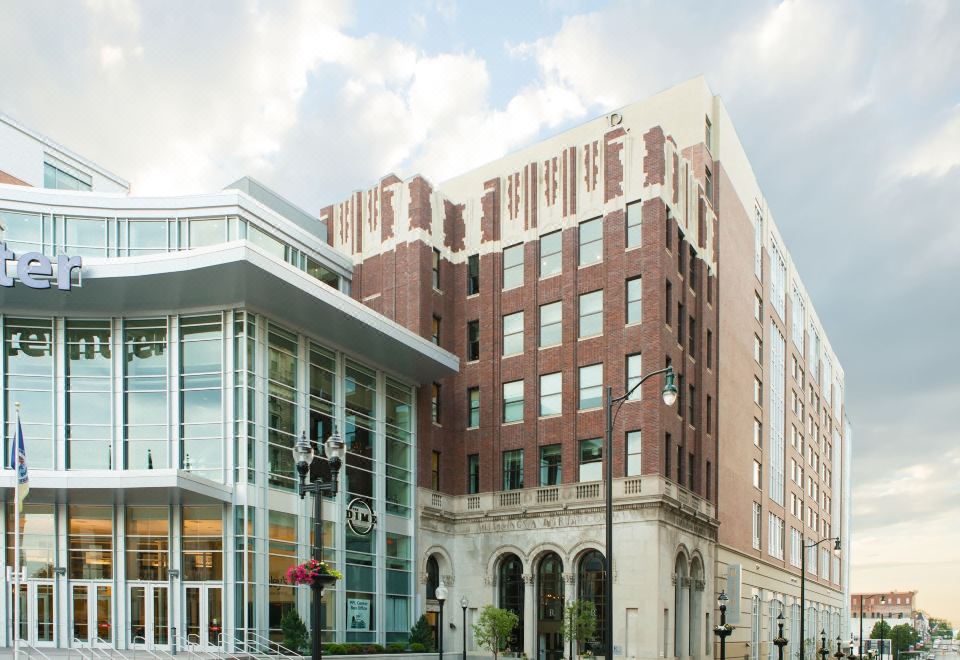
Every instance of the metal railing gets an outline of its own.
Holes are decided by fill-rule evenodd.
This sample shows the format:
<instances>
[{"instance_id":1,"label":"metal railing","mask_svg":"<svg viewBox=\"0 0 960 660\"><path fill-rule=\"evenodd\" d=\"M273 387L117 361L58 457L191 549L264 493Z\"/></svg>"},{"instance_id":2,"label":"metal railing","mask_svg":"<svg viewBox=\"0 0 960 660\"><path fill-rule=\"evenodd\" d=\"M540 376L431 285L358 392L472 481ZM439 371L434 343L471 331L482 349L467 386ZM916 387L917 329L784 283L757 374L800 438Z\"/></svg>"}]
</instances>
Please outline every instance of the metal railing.
<instances>
[{"instance_id":1,"label":"metal railing","mask_svg":"<svg viewBox=\"0 0 960 660\"><path fill-rule=\"evenodd\" d=\"M37 655L44 660L50 660L50 658L34 645L25 640L20 639L19 644L20 648L25 650L27 658Z\"/></svg>"},{"instance_id":2,"label":"metal railing","mask_svg":"<svg viewBox=\"0 0 960 660\"><path fill-rule=\"evenodd\" d=\"M92 660L90 655L84 652L82 645L85 643L78 638L73 638L72 643L71 656L73 651L76 651L79 656L84 660Z\"/></svg>"},{"instance_id":3,"label":"metal railing","mask_svg":"<svg viewBox=\"0 0 960 660\"><path fill-rule=\"evenodd\" d=\"M254 642L261 651L268 655L286 658L303 658L303 655L267 638L252 631L248 631L248 638L252 637Z\"/></svg>"}]
</instances>

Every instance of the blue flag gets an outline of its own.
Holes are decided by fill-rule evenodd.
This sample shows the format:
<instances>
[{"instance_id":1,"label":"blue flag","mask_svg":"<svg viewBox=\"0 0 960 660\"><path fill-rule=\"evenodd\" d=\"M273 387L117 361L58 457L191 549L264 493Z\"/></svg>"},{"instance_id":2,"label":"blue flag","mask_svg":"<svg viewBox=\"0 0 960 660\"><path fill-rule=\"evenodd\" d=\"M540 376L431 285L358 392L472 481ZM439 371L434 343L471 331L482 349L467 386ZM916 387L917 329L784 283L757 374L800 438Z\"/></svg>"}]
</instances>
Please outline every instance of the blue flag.
<instances>
[{"instance_id":1,"label":"blue flag","mask_svg":"<svg viewBox=\"0 0 960 660\"><path fill-rule=\"evenodd\" d=\"M19 502L21 508L25 498L29 491L28 467L27 462L22 427L18 415L16 439L11 448L11 466L15 469L17 480L17 490Z\"/></svg>"}]
</instances>

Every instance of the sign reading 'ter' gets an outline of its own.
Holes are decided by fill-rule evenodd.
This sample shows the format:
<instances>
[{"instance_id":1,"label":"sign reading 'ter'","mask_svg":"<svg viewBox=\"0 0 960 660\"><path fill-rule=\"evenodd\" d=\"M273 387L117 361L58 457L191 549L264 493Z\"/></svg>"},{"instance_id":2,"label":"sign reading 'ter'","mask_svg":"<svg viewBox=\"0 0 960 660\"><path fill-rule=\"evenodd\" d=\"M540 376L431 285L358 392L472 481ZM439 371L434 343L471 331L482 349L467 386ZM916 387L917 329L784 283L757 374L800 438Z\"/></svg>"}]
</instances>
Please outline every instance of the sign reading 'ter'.
<instances>
[{"instance_id":1,"label":"sign reading 'ter'","mask_svg":"<svg viewBox=\"0 0 960 660\"><path fill-rule=\"evenodd\" d=\"M18 257L13 251L7 249L5 243L0 243L0 287L12 288L15 284L15 279L7 274L7 261L17 261L16 279L29 288L38 289L48 289L51 285L50 279L55 275L51 259L39 252L31 252L23 254ZM58 290L71 291L73 271L82 269L82 258L60 254L57 259L56 282Z\"/></svg>"},{"instance_id":2,"label":"sign reading 'ter'","mask_svg":"<svg viewBox=\"0 0 960 660\"><path fill-rule=\"evenodd\" d=\"M368 535L373 529L377 521L377 517L373 512L369 505L364 499L358 498L354 498L348 503L346 511L346 522L350 529L355 533L361 535Z\"/></svg>"}]
</instances>

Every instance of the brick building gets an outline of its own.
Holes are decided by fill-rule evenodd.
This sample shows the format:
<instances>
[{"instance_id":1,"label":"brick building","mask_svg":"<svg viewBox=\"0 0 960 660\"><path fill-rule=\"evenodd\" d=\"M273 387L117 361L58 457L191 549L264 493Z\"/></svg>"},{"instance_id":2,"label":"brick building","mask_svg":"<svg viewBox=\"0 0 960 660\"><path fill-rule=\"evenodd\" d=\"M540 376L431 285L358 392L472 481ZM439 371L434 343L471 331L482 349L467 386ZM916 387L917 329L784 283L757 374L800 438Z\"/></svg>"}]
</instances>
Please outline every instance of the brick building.
<instances>
[{"instance_id":1,"label":"brick building","mask_svg":"<svg viewBox=\"0 0 960 660\"><path fill-rule=\"evenodd\" d=\"M799 604L801 552L818 540L839 536L848 547L850 429L843 412L843 372L798 275L722 102L697 78L642 102L623 108L440 184L416 176L404 181L393 175L321 212L331 245L354 259L353 297L460 357L460 373L420 389L418 399L418 605L435 618L435 588L443 580L453 606L466 596L466 617L488 602L514 610L523 621L510 643L516 651L548 660L565 655L558 628L562 604L576 598L595 601L601 626L613 625L613 654L634 657L701 657L712 653L716 593L730 593L729 620L737 626L727 653L774 658L775 616L785 614L788 637L797 635L802 610L810 630L846 635L847 556L826 543L807 549L807 607ZM603 397L607 385L620 397L643 373L673 366L680 395L673 408L660 401L661 379L654 378L620 408L613 430L614 550L614 613L604 612ZM446 631L453 649L461 633ZM601 631L591 649L603 653Z\"/></svg>"}]
</instances>

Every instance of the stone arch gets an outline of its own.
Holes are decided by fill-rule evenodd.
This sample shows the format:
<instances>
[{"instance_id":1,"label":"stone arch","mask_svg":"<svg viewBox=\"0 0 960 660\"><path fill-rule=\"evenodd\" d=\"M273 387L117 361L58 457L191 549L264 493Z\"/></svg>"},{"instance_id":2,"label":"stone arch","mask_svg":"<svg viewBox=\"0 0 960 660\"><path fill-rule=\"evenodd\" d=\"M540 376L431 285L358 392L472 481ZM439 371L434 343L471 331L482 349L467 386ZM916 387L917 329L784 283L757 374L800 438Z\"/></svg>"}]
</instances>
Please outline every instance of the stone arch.
<instances>
[{"instance_id":1,"label":"stone arch","mask_svg":"<svg viewBox=\"0 0 960 660\"><path fill-rule=\"evenodd\" d=\"M437 545L433 545L428 548L422 556L422 565L421 567L425 575L427 563L431 556L435 557L438 563L441 576L455 575L453 563L451 556L443 546Z\"/></svg>"},{"instance_id":2,"label":"stone arch","mask_svg":"<svg viewBox=\"0 0 960 660\"><path fill-rule=\"evenodd\" d=\"M504 557L511 554L515 555L522 561L524 568L524 572L528 572L530 564L526 553L522 551L519 547L512 545L504 545L497 548L489 557L486 570L488 575L492 577L495 584L496 582L496 577L499 566Z\"/></svg>"},{"instance_id":3,"label":"stone arch","mask_svg":"<svg viewBox=\"0 0 960 660\"><path fill-rule=\"evenodd\" d=\"M604 551L592 544L576 554L576 559L574 564L577 584L576 598L593 602L597 618L597 626L595 638L585 645L585 650L591 651L597 656L605 653L606 627L612 624L609 614L606 609L606 589L610 588L610 583L607 579L606 572L606 557Z\"/></svg>"},{"instance_id":4,"label":"stone arch","mask_svg":"<svg viewBox=\"0 0 960 660\"><path fill-rule=\"evenodd\" d=\"M698 551L694 551L690 559L689 570L689 620L688 624L689 634L689 655L693 658L698 658L704 655L704 635L701 623L704 619L703 604L703 597L705 586L705 570L702 557Z\"/></svg>"},{"instance_id":5,"label":"stone arch","mask_svg":"<svg viewBox=\"0 0 960 660\"><path fill-rule=\"evenodd\" d=\"M585 554L591 551L597 551L605 556L604 545L598 542L589 540L585 540L579 542L571 548L567 556L572 570L577 569Z\"/></svg>"},{"instance_id":6,"label":"stone arch","mask_svg":"<svg viewBox=\"0 0 960 660\"><path fill-rule=\"evenodd\" d=\"M529 560L528 571L535 574L539 569L540 562L548 555L552 553L557 555L560 559L564 567L564 570L568 570L569 559L566 552L559 546L551 542L543 542L538 544L528 552Z\"/></svg>"},{"instance_id":7,"label":"stone arch","mask_svg":"<svg viewBox=\"0 0 960 660\"><path fill-rule=\"evenodd\" d=\"M506 647L518 653L523 651L525 639L526 591L529 587L526 580L529 576L526 572L527 563L521 555L511 552L501 552L495 569L496 573L495 606L499 608L508 610L516 614L519 620L518 625L508 637Z\"/></svg>"}]
</instances>

